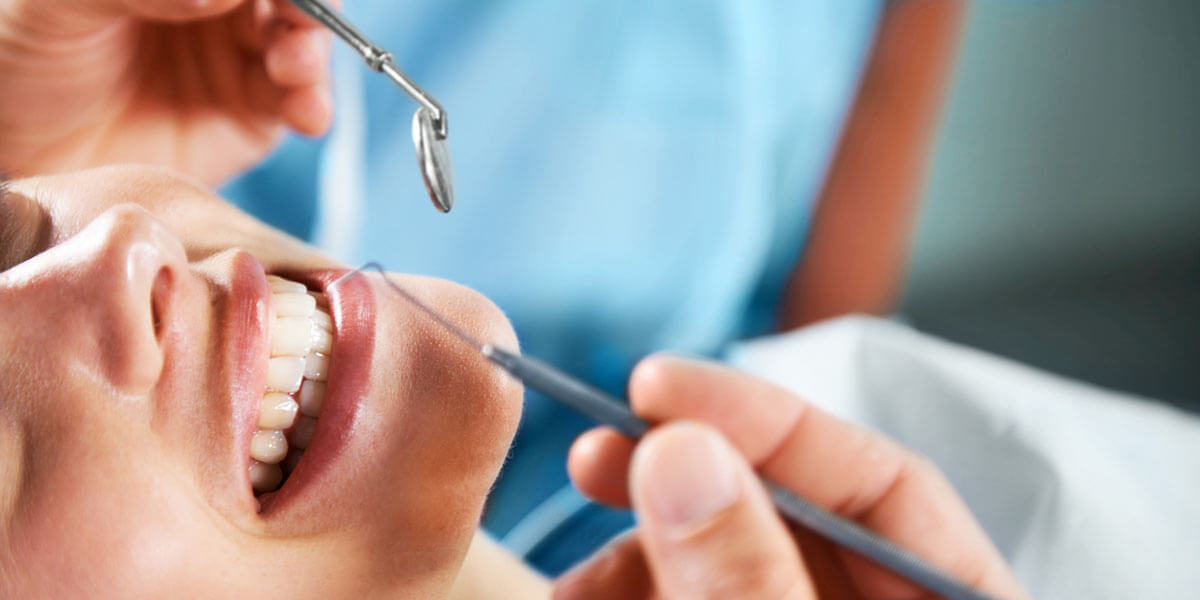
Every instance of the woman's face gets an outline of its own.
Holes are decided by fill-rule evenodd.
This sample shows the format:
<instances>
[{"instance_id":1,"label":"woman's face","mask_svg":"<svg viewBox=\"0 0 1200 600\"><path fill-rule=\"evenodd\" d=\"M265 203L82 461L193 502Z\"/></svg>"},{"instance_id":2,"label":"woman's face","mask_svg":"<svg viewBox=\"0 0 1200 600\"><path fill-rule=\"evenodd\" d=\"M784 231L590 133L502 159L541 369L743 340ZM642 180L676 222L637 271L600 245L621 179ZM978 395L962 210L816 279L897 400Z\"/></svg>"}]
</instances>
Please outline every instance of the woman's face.
<instances>
[{"instance_id":1,"label":"woman's face","mask_svg":"<svg viewBox=\"0 0 1200 600\"><path fill-rule=\"evenodd\" d=\"M518 421L521 391L468 349L422 318L373 276L323 289L343 271L301 244L259 224L189 184L157 171L117 168L15 182L0 208L0 335L7 348L0 356L5 391L0 396L0 597L184 596L189 597L438 596L452 583ZM326 294L334 324L326 393L311 442L278 492L255 496L248 471L267 379L278 302L264 275L281 274ZM449 282L398 275L398 282L478 337L515 347L512 331L500 312L484 298Z\"/></svg>"}]
</instances>

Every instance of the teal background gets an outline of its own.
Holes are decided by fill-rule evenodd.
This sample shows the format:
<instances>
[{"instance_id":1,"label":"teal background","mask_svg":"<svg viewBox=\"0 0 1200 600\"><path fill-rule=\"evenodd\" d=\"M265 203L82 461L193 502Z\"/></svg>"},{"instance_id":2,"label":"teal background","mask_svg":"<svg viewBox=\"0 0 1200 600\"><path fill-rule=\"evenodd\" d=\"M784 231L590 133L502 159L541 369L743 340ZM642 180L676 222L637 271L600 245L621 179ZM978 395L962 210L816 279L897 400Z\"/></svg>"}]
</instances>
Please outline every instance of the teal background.
<instances>
[{"instance_id":1,"label":"teal background","mask_svg":"<svg viewBox=\"0 0 1200 600\"><path fill-rule=\"evenodd\" d=\"M1200 3L1193 0L1099 0L1048 3L984 1L972 3L963 48L936 145L901 313L920 329L1100 385L1150 395L1200 411Z\"/></svg>"}]
</instances>

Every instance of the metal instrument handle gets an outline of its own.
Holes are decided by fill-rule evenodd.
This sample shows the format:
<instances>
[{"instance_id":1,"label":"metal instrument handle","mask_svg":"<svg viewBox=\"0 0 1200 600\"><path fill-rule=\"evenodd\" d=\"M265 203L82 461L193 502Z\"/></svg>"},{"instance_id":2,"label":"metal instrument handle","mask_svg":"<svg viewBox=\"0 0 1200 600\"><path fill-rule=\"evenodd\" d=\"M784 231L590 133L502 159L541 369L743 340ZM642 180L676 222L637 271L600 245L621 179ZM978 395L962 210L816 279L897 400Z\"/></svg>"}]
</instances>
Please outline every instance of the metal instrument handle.
<instances>
[{"instance_id":1,"label":"metal instrument handle","mask_svg":"<svg viewBox=\"0 0 1200 600\"><path fill-rule=\"evenodd\" d=\"M402 72L396 64L392 54L376 45L332 7L322 0L290 0L295 6L327 27L353 48L356 52L362 56L368 67L387 76L414 100L430 111L439 139L446 139L449 132L445 112L439 103Z\"/></svg>"}]
</instances>

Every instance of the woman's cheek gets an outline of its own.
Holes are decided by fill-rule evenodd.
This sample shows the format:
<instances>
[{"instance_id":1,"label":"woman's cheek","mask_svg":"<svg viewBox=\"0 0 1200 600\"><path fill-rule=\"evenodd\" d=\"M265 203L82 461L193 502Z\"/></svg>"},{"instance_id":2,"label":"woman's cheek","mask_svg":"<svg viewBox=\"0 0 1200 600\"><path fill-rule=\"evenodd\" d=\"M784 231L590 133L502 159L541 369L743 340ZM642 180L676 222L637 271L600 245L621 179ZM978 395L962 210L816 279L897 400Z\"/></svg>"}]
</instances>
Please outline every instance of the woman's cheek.
<instances>
[{"instance_id":1,"label":"woman's cheek","mask_svg":"<svg viewBox=\"0 0 1200 600\"><path fill-rule=\"evenodd\" d=\"M173 595L190 576L182 565L196 565L205 552L204 544L191 533L195 525L169 509L170 499L147 489L138 502L129 502L130 495L119 491L98 489L99 485L121 486L123 482L110 478L106 484L84 476L77 485L43 487L46 493L22 500L22 509L14 522L12 541L21 572L28 574L33 588L44 590L47 597L94 597L126 595L157 597Z\"/></svg>"}]
</instances>

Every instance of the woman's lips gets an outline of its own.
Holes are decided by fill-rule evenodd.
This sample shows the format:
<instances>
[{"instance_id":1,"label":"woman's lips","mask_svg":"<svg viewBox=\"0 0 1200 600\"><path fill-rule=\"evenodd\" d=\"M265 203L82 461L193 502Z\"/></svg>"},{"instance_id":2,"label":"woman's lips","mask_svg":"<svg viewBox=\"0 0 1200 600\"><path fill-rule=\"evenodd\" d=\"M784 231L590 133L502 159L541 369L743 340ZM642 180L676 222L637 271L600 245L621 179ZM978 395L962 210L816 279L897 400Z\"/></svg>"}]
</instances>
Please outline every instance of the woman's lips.
<instances>
[{"instance_id":1,"label":"woman's lips","mask_svg":"<svg viewBox=\"0 0 1200 600\"><path fill-rule=\"evenodd\" d=\"M235 456L246 461L251 439L257 428L261 400L266 383L266 363L263 358L269 354L271 313L269 288L262 265L250 254L242 252L233 257L229 294L224 312L223 339L228 340L231 390L231 415L233 425ZM245 478L245 463L239 465L239 472Z\"/></svg>"},{"instance_id":2,"label":"woman's lips","mask_svg":"<svg viewBox=\"0 0 1200 600\"><path fill-rule=\"evenodd\" d=\"M321 480L326 479L337 466L348 445L355 420L367 391L374 347L375 302L367 277L349 277L332 286L347 270L325 270L311 273L287 273L282 275L324 292L328 300L335 330L324 403L312 439L299 462L278 491L260 496L260 513L266 518L285 509L321 487Z\"/></svg>"}]
</instances>

